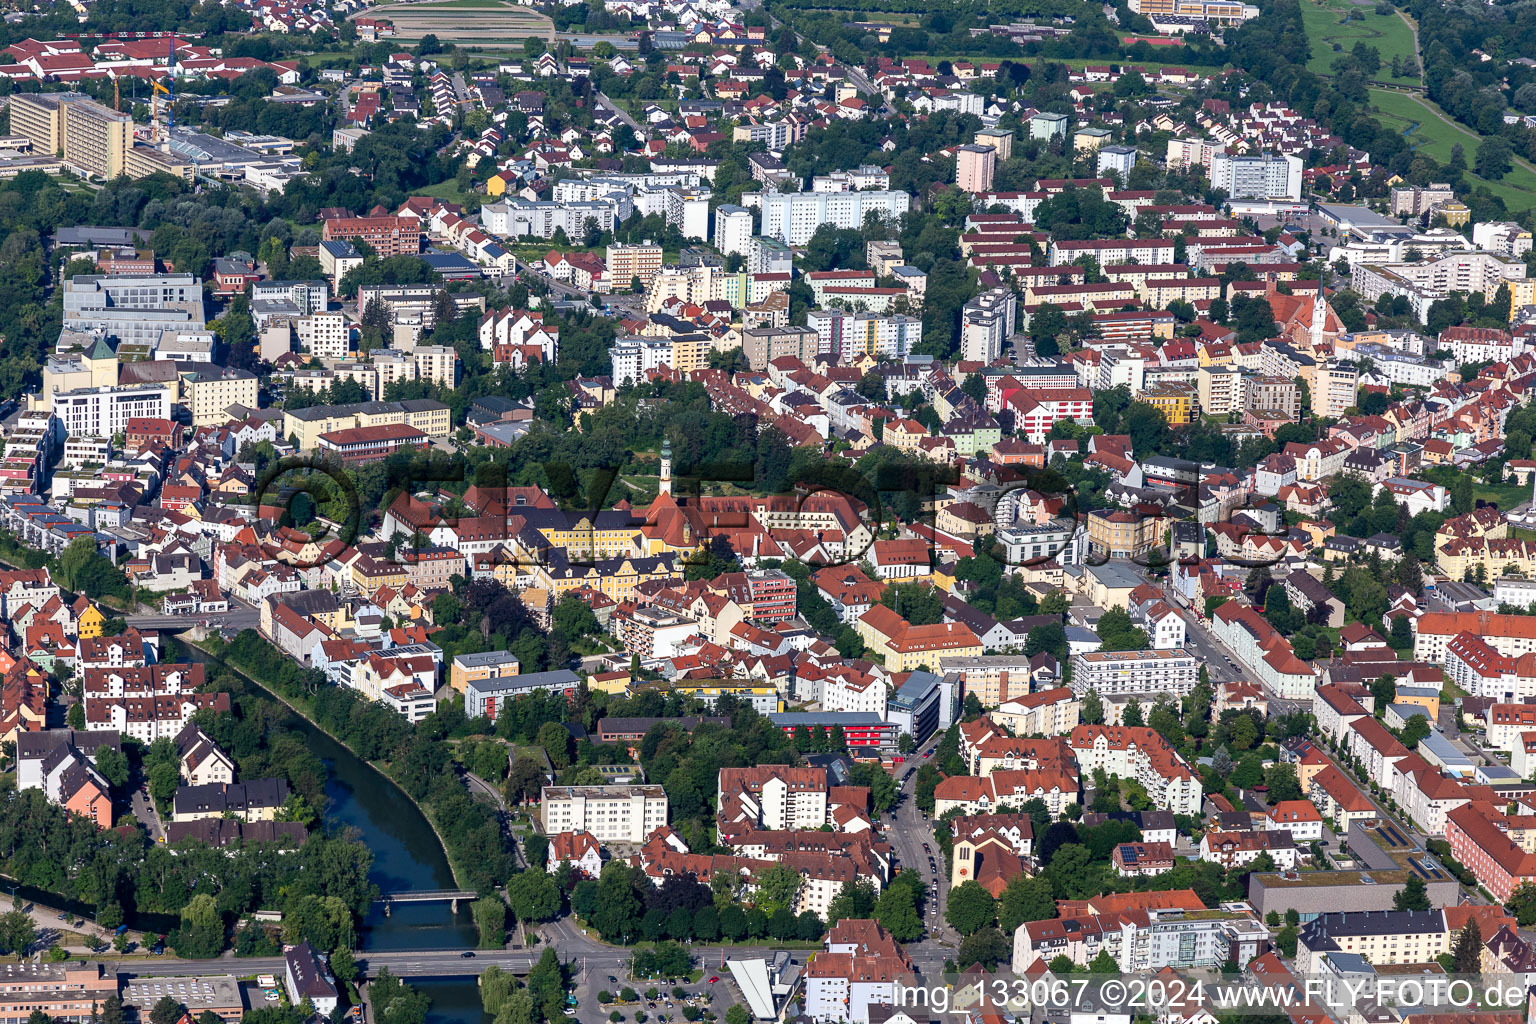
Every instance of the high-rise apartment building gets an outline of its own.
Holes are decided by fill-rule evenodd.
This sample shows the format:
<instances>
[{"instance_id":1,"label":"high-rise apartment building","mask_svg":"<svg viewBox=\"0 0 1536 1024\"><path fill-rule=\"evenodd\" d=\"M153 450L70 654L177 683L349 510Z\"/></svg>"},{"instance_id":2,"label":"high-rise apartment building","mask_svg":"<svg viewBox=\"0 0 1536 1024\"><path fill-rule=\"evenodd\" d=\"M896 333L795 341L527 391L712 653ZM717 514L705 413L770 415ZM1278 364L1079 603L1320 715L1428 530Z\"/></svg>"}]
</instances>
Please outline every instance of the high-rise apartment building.
<instances>
[{"instance_id":1,"label":"high-rise apartment building","mask_svg":"<svg viewBox=\"0 0 1536 1024\"><path fill-rule=\"evenodd\" d=\"M962 310L962 359L989 363L999 356L1004 342L1012 335L1017 315L1017 295L1008 287L998 287L982 293L966 303Z\"/></svg>"},{"instance_id":2,"label":"high-rise apartment building","mask_svg":"<svg viewBox=\"0 0 1536 1024\"><path fill-rule=\"evenodd\" d=\"M610 285L615 290L626 290L637 277L643 288L648 289L663 266L663 250L660 244L647 242L632 244L615 243L609 246L607 252L607 268Z\"/></svg>"},{"instance_id":3,"label":"high-rise apartment building","mask_svg":"<svg viewBox=\"0 0 1536 1024\"><path fill-rule=\"evenodd\" d=\"M989 191L992 187L998 152L990 146L976 145L963 145L956 148L956 183L959 190L970 193Z\"/></svg>"}]
</instances>

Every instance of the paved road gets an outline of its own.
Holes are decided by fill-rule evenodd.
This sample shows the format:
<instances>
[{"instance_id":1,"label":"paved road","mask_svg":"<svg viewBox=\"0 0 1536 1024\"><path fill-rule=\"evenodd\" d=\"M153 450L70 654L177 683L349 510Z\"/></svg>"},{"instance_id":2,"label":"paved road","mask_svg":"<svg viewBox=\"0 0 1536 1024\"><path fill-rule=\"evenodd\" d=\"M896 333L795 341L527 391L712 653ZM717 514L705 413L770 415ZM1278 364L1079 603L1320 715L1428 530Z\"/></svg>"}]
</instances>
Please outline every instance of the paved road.
<instances>
[{"instance_id":1,"label":"paved road","mask_svg":"<svg viewBox=\"0 0 1536 1024\"><path fill-rule=\"evenodd\" d=\"M623 107L601 92L596 92L595 99L604 106L615 113L621 121L638 132L643 130L641 125L632 118Z\"/></svg>"},{"instance_id":2,"label":"paved road","mask_svg":"<svg viewBox=\"0 0 1536 1024\"><path fill-rule=\"evenodd\" d=\"M886 834L893 847L902 870L916 871L922 879L927 898L922 912L929 937L921 943L909 945L909 955L914 955L913 950L928 951L943 959L946 954L937 944L943 941L957 946L960 937L944 922L943 914L950 884L942 852L935 842L932 821L923 816L915 802L916 769L929 761L924 752L936 745L938 738L936 734L921 751L914 753L901 767L902 773L910 768L913 772L901 785L899 800L890 819L885 822ZM936 868L928 866L931 858Z\"/></svg>"}]
</instances>

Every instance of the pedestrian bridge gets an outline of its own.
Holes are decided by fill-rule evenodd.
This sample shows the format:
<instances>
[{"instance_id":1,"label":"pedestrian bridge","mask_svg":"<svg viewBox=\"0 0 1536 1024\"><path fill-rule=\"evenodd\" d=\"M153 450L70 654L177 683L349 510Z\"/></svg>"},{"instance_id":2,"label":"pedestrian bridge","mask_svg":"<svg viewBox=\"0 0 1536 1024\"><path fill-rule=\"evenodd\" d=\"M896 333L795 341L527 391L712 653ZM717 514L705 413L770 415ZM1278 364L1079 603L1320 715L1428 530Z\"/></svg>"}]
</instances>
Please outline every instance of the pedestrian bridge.
<instances>
[{"instance_id":1,"label":"pedestrian bridge","mask_svg":"<svg viewBox=\"0 0 1536 1024\"><path fill-rule=\"evenodd\" d=\"M475 900L478 896L478 892L465 890L412 890L384 894L377 902L383 904L386 916L389 916L391 905L400 903L449 902L454 913L457 913L457 906L460 900Z\"/></svg>"}]
</instances>

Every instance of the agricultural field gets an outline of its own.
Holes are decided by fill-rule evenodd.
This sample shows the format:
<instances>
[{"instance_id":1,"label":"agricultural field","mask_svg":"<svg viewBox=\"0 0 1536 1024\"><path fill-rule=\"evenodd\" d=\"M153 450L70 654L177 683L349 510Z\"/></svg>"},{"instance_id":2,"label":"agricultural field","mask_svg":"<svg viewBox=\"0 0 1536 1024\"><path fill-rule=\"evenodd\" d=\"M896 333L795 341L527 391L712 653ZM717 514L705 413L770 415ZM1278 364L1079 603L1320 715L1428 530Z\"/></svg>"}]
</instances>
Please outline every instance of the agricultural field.
<instances>
[{"instance_id":1,"label":"agricultural field","mask_svg":"<svg viewBox=\"0 0 1536 1024\"><path fill-rule=\"evenodd\" d=\"M413 43L430 33L441 42L485 50L520 50L529 35L552 41L554 37L553 25L549 18L529 8L500 0L436 0L436 2L391 4L365 9L368 16L388 19L395 24L397 39L404 43Z\"/></svg>"},{"instance_id":2,"label":"agricultural field","mask_svg":"<svg viewBox=\"0 0 1536 1024\"><path fill-rule=\"evenodd\" d=\"M1374 47L1380 52L1381 68L1376 77L1384 82L1392 80L1390 65L1394 58L1415 69L1415 75L1401 79L1405 84L1417 81L1413 34L1408 24L1395 14L1376 14L1373 0L1301 0L1302 17L1311 46L1311 55L1307 68L1317 74L1331 74L1331 64L1341 51L1348 53L1358 41Z\"/></svg>"},{"instance_id":3,"label":"agricultural field","mask_svg":"<svg viewBox=\"0 0 1536 1024\"><path fill-rule=\"evenodd\" d=\"M1456 124L1415 93L1376 88L1371 88L1370 93L1372 105L1380 122L1405 134L1415 148L1442 164L1450 159L1453 145L1461 143L1469 168L1475 160L1478 137ZM1508 175L1498 182L1486 181L1468 171L1467 179L1486 185L1492 193L1501 197L1510 211L1515 212L1536 207L1536 175L1517 161Z\"/></svg>"}]
</instances>

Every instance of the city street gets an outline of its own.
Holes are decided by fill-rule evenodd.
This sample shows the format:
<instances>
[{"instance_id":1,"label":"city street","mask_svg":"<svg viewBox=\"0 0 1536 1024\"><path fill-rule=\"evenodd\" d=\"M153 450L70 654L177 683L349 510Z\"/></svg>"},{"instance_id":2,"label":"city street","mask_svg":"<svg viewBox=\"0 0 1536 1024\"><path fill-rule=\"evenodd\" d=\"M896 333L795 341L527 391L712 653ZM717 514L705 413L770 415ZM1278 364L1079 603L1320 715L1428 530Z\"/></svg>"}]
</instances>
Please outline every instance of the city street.
<instances>
[{"instance_id":1,"label":"city street","mask_svg":"<svg viewBox=\"0 0 1536 1024\"><path fill-rule=\"evenodd\" d=\"M904 774L909 768L913 774L901 784L897 805L886 824L887 834L901 869L916 871L922 879L927 896L923 910L923 920L929 936L922 942L909 947L909 951L921 948L934 954L940 960L953 955L952 950L959 943L959 936L943 921L943 909L946 904L949 880L942 854L934 839L932 822L918 810L915 800L916 769L928 762L925 752L935 747L939 737L935 733L921 751L915 751L899 768ZM929 869L930 856L937 869Z\"/></svg>"}]
</instances>

